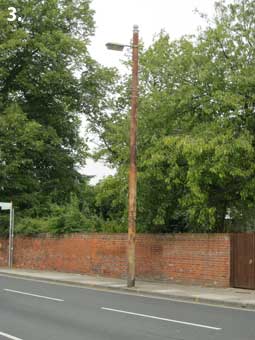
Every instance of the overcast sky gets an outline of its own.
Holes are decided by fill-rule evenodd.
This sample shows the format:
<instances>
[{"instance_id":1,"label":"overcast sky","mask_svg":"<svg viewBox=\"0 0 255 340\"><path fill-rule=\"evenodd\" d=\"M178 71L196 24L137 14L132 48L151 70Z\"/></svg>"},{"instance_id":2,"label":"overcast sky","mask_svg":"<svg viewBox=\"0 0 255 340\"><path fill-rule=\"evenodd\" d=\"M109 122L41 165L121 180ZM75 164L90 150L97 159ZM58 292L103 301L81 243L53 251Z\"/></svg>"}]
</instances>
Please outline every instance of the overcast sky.
<instances>
[{"instance_id":1,"label":"overcast sky","mask_svg":"<svg viewBox=\"0 0 255 340\"><path fill-rule=\"evenodd\" d=\"M91 42L90 52L93 58L105 66L112 66L120 68L123 55L122 53L107 50L105 44L110 41L127 44L131 41L133 25L136 24L139 26L139 34L146 47L150 46L155 35L163 29L174 39L179 38L183 35L196 33L197 28L204 25L204 22L194 10L197 9L201 12L205 13L212 17L214 10L214 0L92 0L92 7L95 11L96 32ZM95 175L94 183L103 177L113 172L99 162L95 163L91 160L88 160L87 165L82 172L88 175Z\"/></svg>"}]
</instances>

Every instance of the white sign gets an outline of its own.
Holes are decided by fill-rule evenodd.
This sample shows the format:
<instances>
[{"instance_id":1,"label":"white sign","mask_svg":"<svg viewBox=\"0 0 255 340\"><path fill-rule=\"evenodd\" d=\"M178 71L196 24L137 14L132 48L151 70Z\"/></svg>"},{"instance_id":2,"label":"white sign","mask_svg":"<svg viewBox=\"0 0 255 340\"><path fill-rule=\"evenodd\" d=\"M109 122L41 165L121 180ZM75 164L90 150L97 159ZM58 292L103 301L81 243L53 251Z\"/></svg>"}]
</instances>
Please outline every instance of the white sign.
<instances>
[{"instance_id":1,"label":"white sign","mask_svg":"<svg viewBox=\"0 0 255 340\"><path fill-rule=\"evenodd\" d=\"M3 210L11 210L12 208L12 203L10 203L0 202L0 208Z\"/></svg>"}]
</instances>

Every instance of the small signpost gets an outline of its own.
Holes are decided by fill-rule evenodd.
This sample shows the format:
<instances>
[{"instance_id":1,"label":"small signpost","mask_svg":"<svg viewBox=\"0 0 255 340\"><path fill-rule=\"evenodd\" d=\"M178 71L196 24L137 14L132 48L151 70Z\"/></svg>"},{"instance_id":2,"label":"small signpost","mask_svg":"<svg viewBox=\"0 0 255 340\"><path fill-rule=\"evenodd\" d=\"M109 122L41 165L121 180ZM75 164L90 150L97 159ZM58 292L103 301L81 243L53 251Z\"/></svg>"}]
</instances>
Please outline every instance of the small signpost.
<instances>
[{"instance_id":1,"label":"small signpost","mask_svg":"<svg viewBox=\"0 0 255 340\"><path fill-rule=\"evenodd\" d=\"M9 224L9 248L8 263L8 267L11 268L12 268L13 260L13 245L14 227L14 209L12 203L13 202L0 202L0 211L4 210L8 210L10 211Z\"/></svg>"}]
</instances>

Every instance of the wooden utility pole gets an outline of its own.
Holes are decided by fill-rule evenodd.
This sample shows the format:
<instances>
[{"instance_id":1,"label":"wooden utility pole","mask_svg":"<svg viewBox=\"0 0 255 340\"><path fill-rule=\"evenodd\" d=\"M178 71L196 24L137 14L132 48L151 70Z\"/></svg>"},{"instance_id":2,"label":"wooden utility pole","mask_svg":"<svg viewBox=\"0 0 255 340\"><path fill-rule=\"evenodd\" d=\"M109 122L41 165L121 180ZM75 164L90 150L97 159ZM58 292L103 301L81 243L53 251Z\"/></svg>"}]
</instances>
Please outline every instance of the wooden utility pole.
<instances>
[{"instance_id":1,"label":"wooden utility pole","mask_svg":"<svg viewBox=\"0 0 255 340\"><path fill-rule=\"evenodd\" d=\"M129 181L129 186L128 209L128 272L127 287L135 287L135 252L136 230L136 205L137 183L136 155L136 141L137 119L138 93L138 53L139 35L138 26L135 25L133 28L133 34L132 57L132 83L131 106L130 129L130 158Z\"/></svg>"}]
</instances>

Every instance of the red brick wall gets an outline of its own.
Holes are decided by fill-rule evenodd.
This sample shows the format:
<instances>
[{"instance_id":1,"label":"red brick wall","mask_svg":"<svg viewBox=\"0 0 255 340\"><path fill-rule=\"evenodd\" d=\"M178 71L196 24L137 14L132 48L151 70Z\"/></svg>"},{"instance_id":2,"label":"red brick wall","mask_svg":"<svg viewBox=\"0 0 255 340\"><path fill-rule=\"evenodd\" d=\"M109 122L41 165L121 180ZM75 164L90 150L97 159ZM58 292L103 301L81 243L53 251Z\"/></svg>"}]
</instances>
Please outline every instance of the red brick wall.
<instances>
[{"instance_id":1,"label":"red brick wall","mask_svg":"<svg viewBox=\"0 0 255 340\"><path fill-rule=\"evenodd\" d=\"M226 287L230 285L230 235L226 234L162 234L158 235L148 234L138 234L136 246L136 270L137 278L152 280L158 280ZM126 277L127 265L126 251L127 239L127 234L74 234L58 237L47 235L34 238L28 237L16 237L14 244L14 267L20 268L50 270L91 274L113 277ZM0 266L7 266L8 246L7 241L0 240Z\"/></svg>"},{"instance_id":2,"label":"red brick wall","mask_svg":"<svg viewBox=\"0 0 255 340\"><path fill-rule=\"evenodd\" d=\"M0 266L3 266L4 267L8 265L8 240L6 239L0 239Z\"/></svg>"},{"instance_id":3,"label":"red brick wall","mask_svg":"<svg viewBox=\"0 0 255 340\"><path fill-rule=\"evenodd\" d=\"M137 238L137 258L138 276L145 278L158 279L176 282L182 282L196 284L219 286L227 287L230 286L230 235L226 234L181 234L171 235L143 235Z\"/></svg>"}]
</instances>

